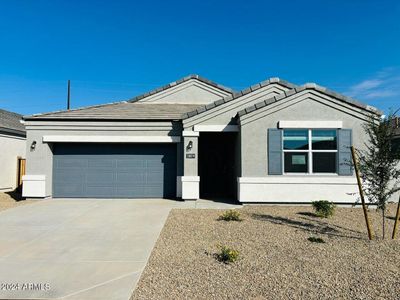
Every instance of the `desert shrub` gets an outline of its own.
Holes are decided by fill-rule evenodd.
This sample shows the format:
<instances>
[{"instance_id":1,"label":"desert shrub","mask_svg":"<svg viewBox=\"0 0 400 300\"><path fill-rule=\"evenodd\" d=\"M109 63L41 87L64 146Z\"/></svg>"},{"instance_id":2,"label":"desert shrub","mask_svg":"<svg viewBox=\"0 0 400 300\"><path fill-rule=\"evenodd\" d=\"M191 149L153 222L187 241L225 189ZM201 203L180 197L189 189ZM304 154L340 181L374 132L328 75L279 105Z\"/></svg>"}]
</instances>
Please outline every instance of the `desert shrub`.
<instances>
[{"instance_id":1,"label":"desert shrub","mask_svg":"<svg viewBox=\"0 0 400 300\"><path fill-rule=\"evenodd\" d=\"M326 200L321 200L317 201L313 201L312 204L312 205L318 217L327 218L333 216L336 207L333 203Z\"/></svg>"},{"instance_id":2,"label":"desert shrub","mask_svg":"<svg viewBox=\"0 0 400 300\"><path fill-rule=\"evenodd\" d=\"M310 237L307 239L311 242L316 243L325 243L325 242L322 238L316 237Z\"/></svg>"},{"instance_id":3,"label":"desert shrub","mask_svg":"<svg viewBox=\"0 0 400 300\"><path fill-rule=\"evenodd\" d=\"M239 256L239 251L236 250L225 246L219 246L219 251L216 255L216 257L218 260L227 264L230 263L232 263L238 260Z\"/></svg>"},{"instance_id":4,"label":"desert shrub","mask_svg":"<svg viewBox=\"0 0 400 300\"><path fill-rule=\"evenodd\" d=\"M231 221L242 221L240 212L237 210L228 210L219 216L218 220Z\"/></svg>"}]
</instances>

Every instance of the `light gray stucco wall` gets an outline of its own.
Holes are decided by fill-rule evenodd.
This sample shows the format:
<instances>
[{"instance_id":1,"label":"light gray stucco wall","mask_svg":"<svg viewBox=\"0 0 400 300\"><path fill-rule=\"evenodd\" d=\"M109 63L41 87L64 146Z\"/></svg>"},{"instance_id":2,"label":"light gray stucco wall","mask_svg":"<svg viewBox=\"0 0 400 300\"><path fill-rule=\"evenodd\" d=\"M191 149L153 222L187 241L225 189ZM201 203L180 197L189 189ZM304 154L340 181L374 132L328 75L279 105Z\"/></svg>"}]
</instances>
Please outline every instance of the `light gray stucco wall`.
<instances>
[{"instance_id":1,"label":"light gray stucco wall","mask_svg":"<svg viewBox=\"0 0 400 300\"><path fill-rule=\"evenodd\" d=\"M262 177L268 175L267 142L267 132L269 128L277 128L279 121L343 121L343 128L353 129L353 143L356 148L363 148L367 138L362 126L367 118L364 112L349 105L341 105L331 98L317 93L304 92L280 101L272 105L270 105L248 115L241 119L241 147L242 151L241 164L241 177Z\"/></svg>"},{"instance_id":2,"label":"light gray stucco wall","mask_svg":"<svg viewBox=\"0 0 400 300\"><path fill-rule=\"evenodd\" d=\"M24 137L14 136L12 135L0 134L0 164L1 168L0 177L0 191L6 191L16 189L17 173L17 157L25 158L26 140Z\"/></svg>"},{"instance_id":3,"label":"light gray stucco wall","mask_svg":"<svg viewBox=\"0 0 400 300\"><path fill-rule=\"evenodd\" d=\"M192 137L188 136L183 138L184 142L183 156L184 164L183 162L184 172L184 176L198 176L198 142L199 138L197 137ZM189 142L192 142L192 146L191 150L187 149L187 144L188 146ZM191 154L195 156L195 158L188 158L187 155L191 155Z\"/></svg>"}]
</instances>

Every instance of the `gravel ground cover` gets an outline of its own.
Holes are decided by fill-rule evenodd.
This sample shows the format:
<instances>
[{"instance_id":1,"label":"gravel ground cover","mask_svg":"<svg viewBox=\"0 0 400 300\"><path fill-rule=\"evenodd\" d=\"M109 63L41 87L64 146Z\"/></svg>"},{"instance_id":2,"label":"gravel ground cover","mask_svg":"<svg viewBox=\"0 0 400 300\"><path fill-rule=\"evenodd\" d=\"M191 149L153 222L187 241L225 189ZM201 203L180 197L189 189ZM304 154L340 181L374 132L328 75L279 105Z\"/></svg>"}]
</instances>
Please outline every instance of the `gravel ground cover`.
<instances>
[{"instance_id":1,"label":"gravel ground cover","mask_svg":"<svg viewBox=\"0 0 400 300\"><path fill-rule=\"evenodd\" d=\"M17 193L16 192L12 192L6 193L0 192L0 211L12 208L23 205L30 204L37 202L38 201L30 200L23 200L21 196Z\"/></svg>"},{"instance_id":2,"label":"gravel ground cover","mask_svg":"<svg viewBox=\"0 0 400 300\"><path fill-rule=\"evenodd\" d=\"M368 241L361 208L337 208L334 217L327 219L318 218L312 212L312 208L304 206L246 206L240 209L244 221L238 222L217 221L222 210L182 210L176 209L172 211L153 251L150 260L131 299L400 299L400 247L399 236L396 241L390 239L396 205L390 205L387 222L387 240ZM241 252L239 260L231 264L225 264L217 261L214 256L218 249L217 244L231 247ZM377 235L381 236L381 215L371 208L370 217ZM311 236L322 238L326 243L312 243L307 239Z\"/></svg>"}]
</instances>

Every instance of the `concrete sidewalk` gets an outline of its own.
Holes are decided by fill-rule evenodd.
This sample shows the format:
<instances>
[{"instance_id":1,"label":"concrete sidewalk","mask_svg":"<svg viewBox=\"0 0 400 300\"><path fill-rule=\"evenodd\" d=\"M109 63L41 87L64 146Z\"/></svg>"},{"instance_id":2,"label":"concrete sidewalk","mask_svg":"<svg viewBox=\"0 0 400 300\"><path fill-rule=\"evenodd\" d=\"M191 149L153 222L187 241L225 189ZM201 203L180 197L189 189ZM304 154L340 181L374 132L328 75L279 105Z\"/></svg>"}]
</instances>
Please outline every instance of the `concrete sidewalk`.
<instances>
[{"instance_id":1,"label":"concrete sidewalk","mask_svg":"<svg viewBox=\"0 0 400 300\"><path fill-rule=\"evenodd\" d=\"M185 202L157 199L147 200L44 200L39 203L15 208L0 213L0 288L0 299L40 298L45 299L129 299L137 283L166 220L169 212L173 208L229 208L233 206L222 203L201 200L192 202Z\"/></svg>"}]
</instances>

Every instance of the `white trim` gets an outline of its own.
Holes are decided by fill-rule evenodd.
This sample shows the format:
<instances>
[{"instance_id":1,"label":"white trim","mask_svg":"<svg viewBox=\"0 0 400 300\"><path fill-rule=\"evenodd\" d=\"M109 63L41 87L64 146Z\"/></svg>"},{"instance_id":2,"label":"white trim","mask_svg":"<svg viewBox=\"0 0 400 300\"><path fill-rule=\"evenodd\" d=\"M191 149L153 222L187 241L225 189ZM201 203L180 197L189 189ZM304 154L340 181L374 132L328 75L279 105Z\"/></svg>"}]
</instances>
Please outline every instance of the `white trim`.
<instances>
[{"instance_id":1,"label":"white trim","mask_svg":"<svg viewBox=\"0 0 400 300\"><path fill-rule=\"evenodd\" d=\"M200 177L198 176L183 176L181 177L182 185L182 199L187 200L194 200L199 199L199 191Z\"/></svg>"},{"instance_id":2,"label":"white trim","mask_svg":"<svg viewBox=\"0 0 400 300\"><path fill-rule=\"evenodd\" d=\"M182 182L200 182L200 177L198 176L182 176L181 178Z\"/></svg>"},{"instance_id":3,"label":"white trim","mask_svg":"<svg viewBox=\"0 0 400 300\"><path fill-rule=\"evenodd\" d=\"M23 187L22 196L25 197L38 197L42 198L46 197L46 193L45 189L46 183L46 176L44 175L24 175L22 179L23 181Z\"/></svg>"},{"instance_id":4,"label":"white trim","mask_svg":"<svg viewBox=\"0 0 400 300\"><path fill-rule=\"evenodd\" d=\"M265 202L294 203L298 202L305 203L310 203L317 200L326 200L341 203L355 203L358 196L358 188L356 180L354 176L270 176L266 177L246 177L238 178L238 198L240 202Z\"/></svg>"},{"instance_id":5,"label":"white trim","mask_svg":"<svg viewBox=\"0 0 400 300\"><path fill-rule=\"evenodd\" d=\"M237 125L195 125L194 127L194 131L203 132L238 132L239 130L239 126Z\"/></svg>"},{"instance_id":6,"label":"white trim","mask_svg":"<svg viewBox=\"0 0 400 300\"><path fill-rule=\"evenodd\" d=\"M197 131L191 131L185 130L187 131L183 131L182 134L183 137L197 137L201 134Z\"/></svg>"},{"instance_id":7,"label":"white trim","mask_svg":"<svg viewBox=\"0 0 400 300\"><path fill-rule=\"evenodd\" d=\"M239 183L262 184L314 184L318 185L333 184L337 184L352 185L357 183L355 177L353 176L326 175L309 175L307 174L303 176L297 175L288 176L290 175L283 176L279 175L280 176L256 177L239 177L238 180Z\"/></svg>"},{"instance_id":8,"label":"white trim","mask_svg":"<svg viewBox=\"0 0 400 300\"><path fill-rule=\"evenodd\" d=\"M23 180L36 181L40 181L45 180L46 176L44 175L23 175L22 180L25 181Z\"/></svg>"},{"instance_id":9,"label":"white trim","mask_svg":"<svg viewBox=\"0 0 400 300\"><path fill-rule=\"evenodd\" d=\"M333 128L337 129L338 128L343 128L343 122L341 121L279 121L278 124L279 128L299 128L310 129L319 128L317 129Z\"/></svg>"},{"instance_id":10,"label":"white trim","mask_svg":"<svg viewBox=\"0 0 400 300\"><path fill-rule=\"evenodd\" d=\"M63 135L57 136L47 135L43 137L43 142L85 142L108 143L178 143L181 141L181 137L177 136L97 136L93 135L89 136L71 136Z\"/></svg>"}]
</instances>

